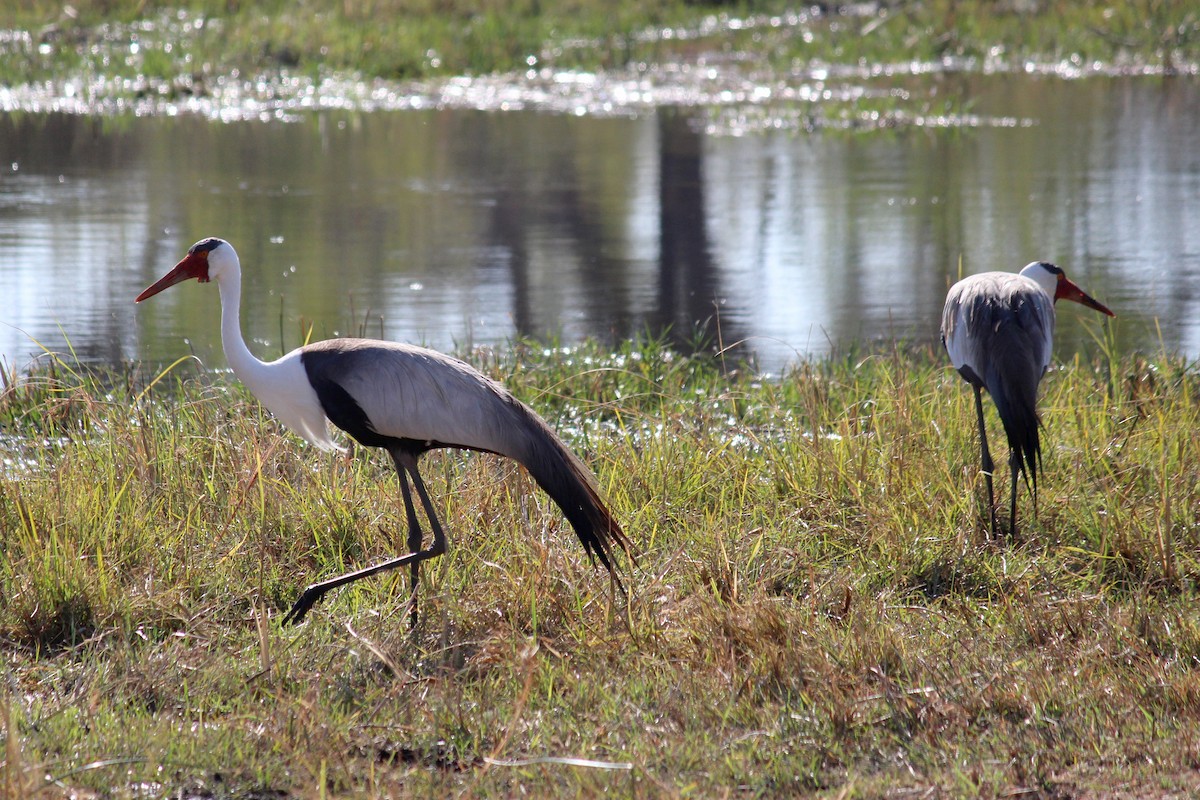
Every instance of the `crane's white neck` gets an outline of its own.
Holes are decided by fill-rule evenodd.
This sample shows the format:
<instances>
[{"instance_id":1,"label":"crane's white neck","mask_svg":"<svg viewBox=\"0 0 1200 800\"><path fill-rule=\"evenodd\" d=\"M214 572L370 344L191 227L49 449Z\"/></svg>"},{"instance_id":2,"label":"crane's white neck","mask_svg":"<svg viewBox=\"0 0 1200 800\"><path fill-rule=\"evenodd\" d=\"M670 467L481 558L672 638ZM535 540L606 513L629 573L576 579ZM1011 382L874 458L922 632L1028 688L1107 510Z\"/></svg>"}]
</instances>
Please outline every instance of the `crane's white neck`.
<instances>
[{"instance_id":1,"label":"crane's white neck","mask_svg":"<svg viewBox=\"0 0 1200 800\"><path fill-rule=\"evenodd\" d=\"M1039 287L1051 300L1055 300L1058 276L1046 269L1045 262L1032 262L1024 267L1020 272L1021 275L1035 282Z\"/></svg>"},{"instance_id":2,"label":"crane's white neck","mask_svg":"<svg viewBox=\"0 0 1200 800\"><path fill-rule=\"evenodd\" d=\"M240 271L233 269L225 269L212 277L217 282L222 309L221 334L223 349L230 367L236 376L254 392L260 384L268 365L256 358L247 347L240 328L240 310L241 278Z\"/></svg>"},{"instance_id":3,"label":"crane's white neck","mask_svg":"<svg viewBox=\"0 0 1200 800\"><path fill-rule=\"evenodd\" d=\"M323 406L307 376L303 362L303 350L299 348L274 361L262 362L248 350L240 328L241 273L239 260L231 245L222 241L208 251L208 278L217 283L222 309L221 331L223 348L229 365L238 379L287 427L323 450L340 450L329 436Z\"/></svg>"}]
</instances>

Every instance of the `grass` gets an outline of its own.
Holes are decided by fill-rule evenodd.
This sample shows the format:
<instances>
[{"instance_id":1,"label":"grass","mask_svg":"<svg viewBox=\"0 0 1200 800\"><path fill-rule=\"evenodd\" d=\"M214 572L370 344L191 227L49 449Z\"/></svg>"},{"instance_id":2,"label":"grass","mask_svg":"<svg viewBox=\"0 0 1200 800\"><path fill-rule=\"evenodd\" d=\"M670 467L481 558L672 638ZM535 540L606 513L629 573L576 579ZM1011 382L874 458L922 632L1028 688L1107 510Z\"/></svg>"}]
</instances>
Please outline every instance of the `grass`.
<instances>
[{"instance_id":1,"label":"grass","mask_svg":"<svg viewBox=\"0 0 1200 800\"><path fill-rule=\"evenodd\" d=\"M696 54L749 53L754 63L786 74L796 67L816 63L873 65L953 59L959 64L1039 62L1131 66L1193 67L1200 58L1200 14L1185 0L1135 0L1101 4L1071 0L1022 3L946 0L880 3L873 13L846 13L773 0L723 2L576 0L551 4L532 0L495 0L485 3L456 0L306 0L158 2L154 0L80 0L67 6L46 0L24 0L0 15L0 28L24 33L0 38L0 81L19 84L83 77L90 92L97 81L131 81L130 91L202 93L211 81L284 72L303 75L355 72L369 78L406 79L441 75L525 71L530 65L594 70L693 58Z\"/></svg>"},{"instance_id":2,"label":"grass","mask_svg":"<svg viewBox=\"0 0 1200 800\"><path fill-rule=\"evenodd\" d=\"M300 628L281 630L277 620L310 580L390 555L403 546L399 495L388 463L377 455L323 456L280 431L240 387L180 365L168 373L91 374L64 362L34 376L5 375L0 406L6 460L0 491L0 626L3 794L54 797L508 796L755 797L1188 797L1200 787L1200 586L1200 371L1173 357L1073 360L1044 381L1045 473L1037 515L1022 496L1018 535L991 541L981 526L972 394L935 351L843 353L768 381L707 356L685 357L654 341L609 351L593 344L569 349L526 343L467 355L542 412L591 466L640 553L628 605L589 563L560 514L509 461L450 452L427 456L424 470L449 530L451 551L423 570L424 616L414 638L406 631L404 576L376 579L330 595Z\"/></svg>"}]
</instances>

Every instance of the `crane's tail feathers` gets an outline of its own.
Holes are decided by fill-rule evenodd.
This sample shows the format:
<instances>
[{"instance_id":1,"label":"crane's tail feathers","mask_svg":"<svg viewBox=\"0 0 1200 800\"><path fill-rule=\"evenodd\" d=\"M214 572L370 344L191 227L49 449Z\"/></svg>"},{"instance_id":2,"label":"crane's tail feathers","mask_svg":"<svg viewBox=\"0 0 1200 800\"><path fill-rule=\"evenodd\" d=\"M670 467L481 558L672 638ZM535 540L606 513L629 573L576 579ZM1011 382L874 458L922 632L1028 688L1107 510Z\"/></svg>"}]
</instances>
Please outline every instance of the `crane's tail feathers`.
<instances>
[{"instance_id":1,"label":"crane's tail feathers","mask_svg":"<svg viewBox=\"0 0 1200 800\"><path fill-rule=\"evenodd\" d=\"M599 560L621 586L613 561L613 544L619 547L631 561L635 560L628 540L620 525L599 495L592 473L538 417L530 412L531 419L540 424L530 426L527 452L519 459L542 489L558 504L576 532L589 556Z\"/></svg>"},{"instance_id":2,"label":"crane's tail feathers","mask_svg":"<svg viewBox=\"0 0 1200 800\"><path fill-rule=\"evenodd\" d=\"M1041 465L1040 430L1041 422L1036 410L1037 389L1041 374L1041 364L1033 365L1022 359L1018 348L999 348L994 357L993 367L985 379L986 386L996 406L1017 466L1028 486L1032 481L1032 491L1036 497L1038 475Z\"/></svg>"}]
</instances>

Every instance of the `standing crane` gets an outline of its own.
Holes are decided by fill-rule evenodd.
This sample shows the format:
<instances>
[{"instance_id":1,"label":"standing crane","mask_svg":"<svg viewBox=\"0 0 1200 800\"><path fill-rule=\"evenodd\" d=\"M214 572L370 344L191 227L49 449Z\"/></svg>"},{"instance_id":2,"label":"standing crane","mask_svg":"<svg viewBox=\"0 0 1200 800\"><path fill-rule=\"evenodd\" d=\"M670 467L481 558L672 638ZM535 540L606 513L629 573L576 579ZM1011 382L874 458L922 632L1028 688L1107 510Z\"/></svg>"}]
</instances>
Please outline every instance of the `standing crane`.
<instances>
[{"instance_id":1,"label":"standing crane","mask_svg":"<svg viewBox=\"0 0 1200 800\"><path fill-rule=\"evenodd\" d=\"M1040 420L1036 408L1038 384L1051 362L1056 300L1071 300L1111 316L1116 314L1075 285L1056 265L1041 261L1028 264L1019 273L989 272L970 276L955 283L949 290L942 315L941 338L954 367L974 390L984 475L988 492L991 529L995 536L997 523L993 483L994 466L988 447L980 390L986 389L995 403L1011 450L1009 462L1011 477L1010 535L1016 532L1017 474L1024 475L1027 487L1031 479L1035 508L1037 499L1037 475L1041 460L1039 433Z\"/></svg>"},{"instance_id":2,"label":"standing crane","mask_svg":"<svg viewBox=\"0 0 1200 800\"><path fill-rule=\"evenodd\" d=\"M630 546L619 524L600 497L592 474L538 415L499 384L462 361L425 348L371 339L334 339L305 345L270 363L259 360L248 350L240 329L241 266L236 250L221 238L207 238L195 243L173 269L136 297L138 303L188 279L216 283L221 297L223 350L234 373L283 424L321 450L341 450L331 438L326 422L331 422L363 445L387 450L398 474L407 520L409 553L307 586L285 617L283 624L299 623L318 600L331 590L387 570L409 566L411 579L411 623L415 624L419 564L446 551L446 537L418 470L418 457L434 448L457 448L495 453L518 461L560 507L588 553L602 563L619 586L612 558L613 542L630 557ZM409 485L410 477L432 532L431 546L421 550L423 537Z\"/></svg>"}]
</instances>

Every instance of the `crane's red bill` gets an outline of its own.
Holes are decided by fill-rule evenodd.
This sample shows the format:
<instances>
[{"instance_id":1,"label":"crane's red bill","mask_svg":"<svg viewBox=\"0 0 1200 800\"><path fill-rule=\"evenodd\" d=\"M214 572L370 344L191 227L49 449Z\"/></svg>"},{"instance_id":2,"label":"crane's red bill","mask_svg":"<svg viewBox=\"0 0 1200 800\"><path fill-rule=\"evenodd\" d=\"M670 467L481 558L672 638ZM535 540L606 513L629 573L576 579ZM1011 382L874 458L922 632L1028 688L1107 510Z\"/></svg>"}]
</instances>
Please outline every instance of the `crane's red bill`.
<instances>
[{"instance_id":1,"label":"crane's red bill","mask_svg":"<svg viewBox=\"0 0 1200 800\"><path fill-rule=\"evenodd\" d=\"M173 269L138 295L134 302L143 301L174 285L189 279L196 279L202 282L209 281L207 258L189 254L179 262Z\"/></svg>"},{"instance_id":2,"label":"crane's red bill","mask_svg":"<svg viewBox=\"0 0 1200 800\"><path fill-rule=\"evenodd\" d=\"M1063 299L1076 302L1112 317L1117 316L1110 309L1089 295L1064 276L1061 276L1056 289L1055 299Z\"/></svg>"}]
</instances>

